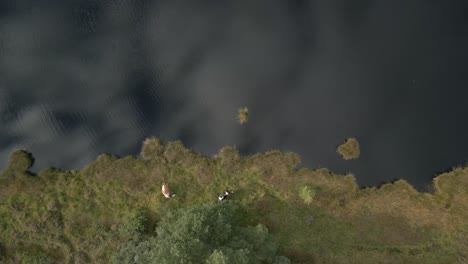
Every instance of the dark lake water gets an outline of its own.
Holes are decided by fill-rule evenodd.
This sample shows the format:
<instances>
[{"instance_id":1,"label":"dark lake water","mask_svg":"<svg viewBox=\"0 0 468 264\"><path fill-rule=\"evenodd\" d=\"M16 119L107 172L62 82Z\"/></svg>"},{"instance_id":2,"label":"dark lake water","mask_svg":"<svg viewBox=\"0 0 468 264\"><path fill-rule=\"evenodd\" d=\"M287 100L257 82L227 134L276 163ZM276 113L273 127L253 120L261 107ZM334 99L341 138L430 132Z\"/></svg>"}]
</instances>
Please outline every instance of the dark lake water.
<instances>
[{"instance_id":1,"label":"dark lake water","mask_svg":"<svg viewBox=\"0 0 468 264\"><path fill-rule=\"evenodd\" d=\"M466 163L468 159L468 64L468 5L466 1L371 1L367 0L279 1L233 1L227 4L220 1L67 1L0 1L0 168L4 167L12 150L22 147L32 152L36 159L33 172L51 166L67 169L79 169L103 153L122 155L137 154L145 137L156 136L168 140L180 139L193 150L212 156L224 145L236 145L243 155L275 149L301 154L303 167L327 167L338 173L353 173L362 187L402 177L422 190L435 174ZM361 158L345 162L334 150L350 135L361 142ZM250 121L242 127L236 121L237 109L243 106L250 108Z\"/></svg>"}]
</instances>

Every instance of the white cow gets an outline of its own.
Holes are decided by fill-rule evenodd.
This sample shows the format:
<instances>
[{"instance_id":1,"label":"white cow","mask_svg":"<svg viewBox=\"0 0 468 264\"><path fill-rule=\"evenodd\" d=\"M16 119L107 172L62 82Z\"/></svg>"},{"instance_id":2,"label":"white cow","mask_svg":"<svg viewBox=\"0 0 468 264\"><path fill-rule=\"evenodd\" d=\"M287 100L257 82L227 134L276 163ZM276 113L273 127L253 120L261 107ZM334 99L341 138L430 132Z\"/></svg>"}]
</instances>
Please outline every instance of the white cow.
<instances>
[{"instance_id":1,"label":"white cow","mask_svg":"<svg viewBox=\"0 0 468 264\"><path fill-rule=\"evenodd\" d=\"M227 198L228 196L229 195L235 192L231 190L225 190L223 193L218 196L218 202L221 202Z\"/></svg>"}]
</instances>

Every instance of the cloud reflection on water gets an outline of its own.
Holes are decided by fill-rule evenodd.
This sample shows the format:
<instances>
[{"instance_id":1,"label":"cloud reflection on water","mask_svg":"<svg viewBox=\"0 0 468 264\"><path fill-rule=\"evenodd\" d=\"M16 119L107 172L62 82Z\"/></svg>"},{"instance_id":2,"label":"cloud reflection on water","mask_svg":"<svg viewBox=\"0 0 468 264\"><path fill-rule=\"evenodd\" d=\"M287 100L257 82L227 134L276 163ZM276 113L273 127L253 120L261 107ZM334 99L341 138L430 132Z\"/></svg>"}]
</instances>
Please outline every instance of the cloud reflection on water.
<instances>
[{"instance_id":1,"label":"cloud reflection on water","mask_svg":"<svg viewBox=\"0 0 468 264\"><path fill-rule=\"evenodd\" d=\"M192 149L211 155L224 145L235 145L246 154L276 148L300 153L304 166L326 166L343 173L354 172L360 184L367 185L398 178L405 178L418 185L428 182L433 173L466 162L468 151L458 146L468 143L459 131L466 131L461 118L467 113L463 100L468 79L464 65L468 55L465 50L468 40L463 13L468 7L461 2L428 4L424 2L407 3L359 1L354 5L338 1L313 1L232 3L177 1L100 3L96 1L83 1L68 5L52 1L32 4L25 1L9 1L0 12L0 109L3 124L0 128L0 167L4 166L10 151L16 147L28 148L37 159L35 170L53 166L69 169L82 167L101 153L137 154L143 138L154 135L169 139L181 139ZM350 162L341 161L334 148L350 135L359 139L362 149L361 159ZM249 122L241 127L236 120L237 108L247 106L250 112Z\"/></svg>"}]
</instances>

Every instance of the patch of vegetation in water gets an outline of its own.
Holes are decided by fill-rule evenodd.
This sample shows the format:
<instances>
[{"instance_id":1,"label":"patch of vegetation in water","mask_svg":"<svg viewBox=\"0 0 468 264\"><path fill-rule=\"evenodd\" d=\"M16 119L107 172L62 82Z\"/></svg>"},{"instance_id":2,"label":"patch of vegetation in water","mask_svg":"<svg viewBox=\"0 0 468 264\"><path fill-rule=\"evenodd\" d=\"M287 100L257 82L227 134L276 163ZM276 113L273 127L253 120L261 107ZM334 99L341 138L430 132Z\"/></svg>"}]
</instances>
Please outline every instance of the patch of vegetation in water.
<instances>
[{"instance_id":1,"label":"patch of vegetation in water","mask_svg":"<svg viewBox=\"0 0 468 264\"><path fill-rule=\"evenodd\" d=\"M217 197L225 188L236 191L226 200L237 205L241 218L235 223L241 227L264 225L278 244L277 255L283 255L293 263L465 263L468 259L468 224L468 168L458 168L434 178L434 192L428 193L419 192L404 180L364 189L358 187L353 175L337 175L324 168L314 169L300 167L300 158L296 153L275 151L249 156L241 156L234 147L225 147L213 158L190 151L180 141L164 143L153 138L143 145L141 156L118 157L109 155L99 155L95 161L78 171L67 171L51 168L34 175L27 172L32 163L28 152L14 152L6 169L0 175L0 257L4 263L17 263L29 258L56 263L107 263L124 247L133 241L149 241L170 211L180 209L189 210L202 204L217 204ZM177 196L171 199L164 198L160 190L162 182L166 182ZM212 252L214 259L221 259L224 255ZM314 220L306 224L311 215ZM277 261L286 261L283 257Z\"/></svg>"},{"instance_id":2,"label":"patch of vegetation in water","mask_svg":"<svg viewBox=\"0 0 468 264\"><path fill-rule=\"evenodd\" d=\"M337 153L338 153L346 160L356 159L359 158L360 154L360 150L359 143L356 138L348 138L344 143L337 147Z\"/></svg>"},{"instance_id":3,"label":"patch of vegetation in water","mask_svg":"<svg viewBox=\"0 0 468 264\"><path fill-rule=\"evenodd\" d=\"M248 121L249 116L249 112L247 107L243 107L238 110L238 120L241 125L242 125Z\"/></svg>"}]
</instances>

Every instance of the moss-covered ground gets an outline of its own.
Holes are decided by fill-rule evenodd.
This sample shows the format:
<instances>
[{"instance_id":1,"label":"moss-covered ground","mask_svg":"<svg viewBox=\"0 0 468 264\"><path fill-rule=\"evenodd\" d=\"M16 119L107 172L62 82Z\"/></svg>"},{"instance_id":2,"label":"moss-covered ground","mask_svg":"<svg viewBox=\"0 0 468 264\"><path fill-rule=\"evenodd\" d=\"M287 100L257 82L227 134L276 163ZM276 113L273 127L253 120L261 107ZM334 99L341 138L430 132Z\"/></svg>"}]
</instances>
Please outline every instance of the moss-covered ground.
<instances>
[{"instance_id":1,"label":"moss-covered ground","mask_svg":"<svg viewBox=\"0 0 468 264\"><path fill-rule=\"evenodd\" d=\"M377 187L360 189L352 175L336 175L325 169L300 168L300 158L297 154L275 151L249 156L240 156L234 148L224 147L213 159L188 150L178 141L164 144L156 139L149 139L144 143L141 157L129 156L121 158L103 154L80 171L65 171L51 168L34 175L28 171L33 157L24 151L13 152L7 168L0 174L0 260L4 263L107 263L120 246L132 238L136 216L144 210L149 218L144 229L152 233L160 218L171 208L178 208L211 201L216 202L218 194L226 188L236 190L231 199L239 204L245 214L245 224L264 223L280 243L280 253L291 259L293 263L468 263L468 168L457 168L434 179L434 191L430 193L419 192L403 180ZM160 190L162 182L167 182L177 197L165 199Z\"/></svg>"}]
</instances>

